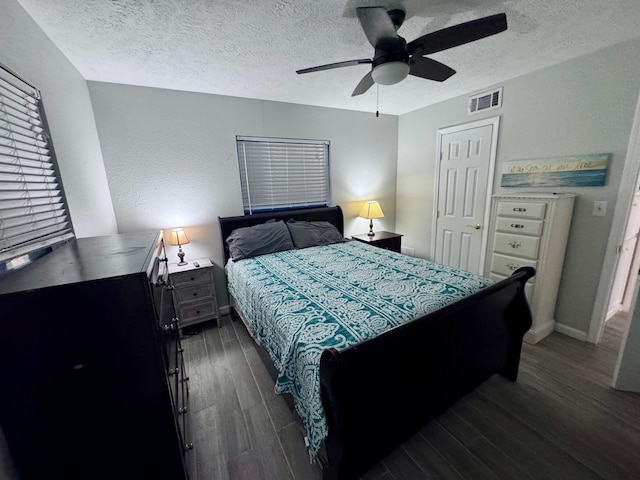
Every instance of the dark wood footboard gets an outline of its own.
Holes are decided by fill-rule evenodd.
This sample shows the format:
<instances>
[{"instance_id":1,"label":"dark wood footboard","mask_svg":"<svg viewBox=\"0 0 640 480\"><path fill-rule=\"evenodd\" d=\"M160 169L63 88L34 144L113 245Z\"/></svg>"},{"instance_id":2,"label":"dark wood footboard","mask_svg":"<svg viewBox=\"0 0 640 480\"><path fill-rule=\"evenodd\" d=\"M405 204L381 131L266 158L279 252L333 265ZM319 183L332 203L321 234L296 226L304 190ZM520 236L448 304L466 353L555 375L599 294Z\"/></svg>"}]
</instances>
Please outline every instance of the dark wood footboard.
<instances>
[{"instance_id":1,"label":"dark wood footboard","mask_svg":"<svg viewBox=\"0 0 640 480\"><path fill-rule=\"evenodd\" d=\"M524 295L524 283L535 274L534 268L526 267L518 270L510 277L475 294L414 321L397 327L363 343L340 352L334 349L325 351L321 358L321 393L330 433L325 443L329 464L325 469L324 479L353 479L362 474L462 397L495 373L500 373L512 380L516 380L523 336L531 326L532 318L528 303Z\"/></svg>"}]
</instances>

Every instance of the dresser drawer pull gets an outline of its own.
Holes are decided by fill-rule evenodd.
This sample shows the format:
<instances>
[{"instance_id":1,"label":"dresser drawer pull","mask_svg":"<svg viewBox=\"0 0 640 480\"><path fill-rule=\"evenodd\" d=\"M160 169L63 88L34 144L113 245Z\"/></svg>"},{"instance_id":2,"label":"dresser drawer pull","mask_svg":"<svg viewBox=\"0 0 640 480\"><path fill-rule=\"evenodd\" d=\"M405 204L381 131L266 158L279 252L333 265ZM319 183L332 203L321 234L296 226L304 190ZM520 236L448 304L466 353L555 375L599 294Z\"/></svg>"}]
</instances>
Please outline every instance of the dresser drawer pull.
<instances>
[{"instance_id":1,"label":"dresser drawer pull","mask_svg":"<svg viewBox=\"0 0 640 480\"><path fill-rule=\"evenodd\" d=\"M187 376L180 380L183 383L185 383L189 381L189 377Z\"/></svg>"},{"instance_id":2,"label":"dresser drawer pull","mask_svg":"<svg viewBox=\"0 0 640 480\"><path fill-rule=\"evenodd\" d=\"M515 207L514 206L513 211L518 212L526 212L527 210L526 208L520 207Z\"/></svg>"},{"instance_id":3,"label":"dresser drawer pull","mask_svg":"<svg viewBox=\"0 0 640 480\"><path fill-rule=\"evenodd\" d=\"M511 224L510 226L513 228L524 228L524 225L520 224Z\"/></svg>"},{"instance_id":4,"label":"dresser drawer pull","mask_svg":"<svg viewBox=\"0 0 640 480\"><path fill-rule=\"evenodd\" d=\"M187 412L187 407L185 406L186 407L182 407L178 409L178 414L182 414Z\"/></svg>"},{"instance_id":5,"label":"dresser drawer pull","mask_svg":"<svg viewBox=\"0 0 640 480\"><path fill-rule=\"evenodd\" d=\"M186 443L184 447L185 450L191 450L195 447L194 446L193 442L188 442L190 443Z\"/></svg>"},{"instance_id":6,"label":"dresser drawer pull","mask_svg":"<svg viewBox=\"0 0 640 480\"><path fill-rule=\"evenodd\" d=\"M172 323L171 324L163 326L164 331L167 332L171 331L175 329L175 325L176 324Z\"/></svg>"},{"instance_id":7,"label":"dresser drawer pull","mask_svg":"<svg viewBox=\"0 0 640 480\"><path fill-rule=\"evenodd\" d=\"M194 297L198 295L198 293L196 292L194 293L193 294Z\"/></svg>"},{"instance_id":8,"label":"dresser drawer pull","mask_svg":"<svg viewBox=\"0 0 640 480\"><path fill-rule=\"evenodd\" d=\"M509 241L508 243L511 247L515 249L520 247L522 244L521 242L517 241Z\"/></svg>"},{"instance_id":9,"label":"dresser drawer pull","mask_svg":"<svg viewBox=\"0 0 640 480\"><path fill-rule=\"evenodd\" d=\"M180 371L179 367L175 367L177 368L168 371L168 375L170 376L177 375L179 372Z\"/></svg>"},{"instance_id":10,"label":"dresser drawer pull","mask_svg":"<svg viewBox=\"0 0 640 480\"><path fill-rule=\"evenodd\" d=\"M518 264L510 263L508 264L506 264L506 266L509 270L513 271L519 268L519 266Z\"/></svg>"}]
</instances>

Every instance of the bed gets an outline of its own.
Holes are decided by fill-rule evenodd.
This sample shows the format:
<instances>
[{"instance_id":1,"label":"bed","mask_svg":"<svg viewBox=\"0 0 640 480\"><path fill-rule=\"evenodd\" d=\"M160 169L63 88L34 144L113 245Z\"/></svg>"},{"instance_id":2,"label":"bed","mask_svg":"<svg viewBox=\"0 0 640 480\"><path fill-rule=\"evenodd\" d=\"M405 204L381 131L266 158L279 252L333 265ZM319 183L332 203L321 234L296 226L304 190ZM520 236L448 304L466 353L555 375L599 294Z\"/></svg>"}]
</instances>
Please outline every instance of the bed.
<instances>
[{"instance_id":1,"label":"bed","mask_svg":"<svg viewBox=\"0 0 640 480\"><path fill-rule=\"evenodd\" d=\"M326 242L299 236L293 226L330 224L342 240L343 218L340 207L325 207L219 218L225 253L231 302L235 314L245 322L275 380L277 393L289 393L307 431L310 454L322 462L324 479L357 478L448 407L496 372L516 381L523 335L531 327L531 314L524 293L524 283L536 273L527 266L495 285L480 277L433 264L354 241L337 241L330 234ZM279 245L272 254L251 256L245 261L230 249L242 229L264 227L277 232L286 222L297 245L309 248L292 249L271 237L266 243ZM392 278L377 278L377 262L389 266ZM399 277L410 277L409 297L401 298L397 292L405 288ZM338 256L338 262L327 271L328 259ZM434 292L432 297L416 301L425 292ZM306 269L311 269L313 281L308 283ZM309 313L311 303L322 311ZM358 302L349 297L357 291ZM354 281L352 288L341 282ZM454 301L449 294L462 297Z\"/></svg>"}]
</instances>

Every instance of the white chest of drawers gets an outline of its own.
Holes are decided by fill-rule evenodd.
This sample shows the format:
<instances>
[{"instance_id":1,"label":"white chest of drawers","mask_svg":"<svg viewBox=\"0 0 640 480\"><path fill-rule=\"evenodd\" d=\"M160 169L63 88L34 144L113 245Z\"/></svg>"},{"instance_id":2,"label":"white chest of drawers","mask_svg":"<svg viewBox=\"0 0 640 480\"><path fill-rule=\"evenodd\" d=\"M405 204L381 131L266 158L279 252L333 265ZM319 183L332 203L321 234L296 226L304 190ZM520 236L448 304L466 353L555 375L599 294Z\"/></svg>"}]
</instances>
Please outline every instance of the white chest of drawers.
<instances>
[{"instance_id":1,"label":"white chest of drawers","mask_svg":"<svg viewBox=\"0 0 640 480\"><path fill-rule=\"evenodd\" d=\"M536 268L536 276L530 280L525 289L533 313L533 325L524 338L525 342L535 344L552 332L555 324L554 316L555 308L575 199L575 195L567 194L515 194L513 195L497 195L492 198L489 242L484 274L495 281L505 278L521 267L530 266Z\"/></svg>"}]
</instances>

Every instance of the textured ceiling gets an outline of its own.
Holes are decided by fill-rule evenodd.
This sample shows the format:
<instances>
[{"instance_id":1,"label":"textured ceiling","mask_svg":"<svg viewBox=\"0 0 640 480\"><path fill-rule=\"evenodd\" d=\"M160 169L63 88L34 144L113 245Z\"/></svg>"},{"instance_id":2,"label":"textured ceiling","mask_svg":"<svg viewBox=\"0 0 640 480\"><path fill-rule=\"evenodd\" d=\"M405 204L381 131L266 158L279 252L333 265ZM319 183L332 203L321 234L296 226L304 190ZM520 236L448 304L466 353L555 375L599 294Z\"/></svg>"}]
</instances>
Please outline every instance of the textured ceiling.
<instances>
[{"instance_id":1,"label":"textured ceiling","mask_svg":"<svg viewBox=\"0 0 640 480\"><path fill-rule=\"evenodd\" d=\"M488 86L640 35L640 10L637 0L409 0L393 2L357 0L17 0L87 80L103 81L366 111L376 111L376 87L358 97L350 96L357 83L371 69L368 64L301 75L294 73L298 69L339 61L373 57L373 51L357 21L355 10L357 6L404 6L408 16L398 33L408 41L434 30L488 15L506 12L509 26L506 32L430 56L454 68L458 73L442 84L410 76L399 84L379 87L379 112L398 115L450 98L479 91Z\"/></svg>"}]
</instances>

